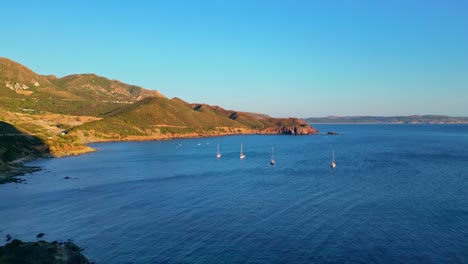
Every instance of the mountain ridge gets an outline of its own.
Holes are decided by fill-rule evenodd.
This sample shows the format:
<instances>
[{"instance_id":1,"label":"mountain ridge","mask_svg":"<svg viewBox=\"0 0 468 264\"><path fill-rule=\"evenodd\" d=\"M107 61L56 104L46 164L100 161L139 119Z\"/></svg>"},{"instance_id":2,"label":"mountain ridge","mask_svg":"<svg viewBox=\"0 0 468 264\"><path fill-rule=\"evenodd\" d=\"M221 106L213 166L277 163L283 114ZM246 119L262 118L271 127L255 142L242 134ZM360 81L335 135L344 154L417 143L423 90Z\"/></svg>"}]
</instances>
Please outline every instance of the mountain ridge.
<instances>
[{"instance_id":1,"label":"mountain ridge","mask_svg":"<svg viewBox=\"0 0 468 264\"><path fill-rule=\"evenodd\" d=\"M34 95L39 98L56 97L73 100L93 100L116 101L124 103L129 103L137 101L149 96L161 97L165 96L156 90L149 90L139 86L127 84L119 81L106 78L93 73L85 74L73 74L58 78L54 75L40 75L23 65L6 58L0 57L0 89L2 84L12 91L17 93L17 97ZM14 97L11 92L9 95Z\"/></svg>"}]
</instances>

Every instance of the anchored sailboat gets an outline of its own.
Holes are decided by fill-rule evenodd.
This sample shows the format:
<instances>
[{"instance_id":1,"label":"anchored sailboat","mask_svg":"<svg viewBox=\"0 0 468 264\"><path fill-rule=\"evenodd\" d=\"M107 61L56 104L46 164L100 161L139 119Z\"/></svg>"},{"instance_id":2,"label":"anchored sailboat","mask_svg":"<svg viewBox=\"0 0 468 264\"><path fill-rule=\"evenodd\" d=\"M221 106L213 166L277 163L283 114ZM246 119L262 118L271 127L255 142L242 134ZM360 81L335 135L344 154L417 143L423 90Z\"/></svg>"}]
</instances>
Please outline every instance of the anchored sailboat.
<instances>
[{"instance_id":1,"label":"anchored sailboat","mask_svg":"<svg viewBox=\"0 0 468 264\"><path fill-rule=\"evenodd\" d=\"M242 143L241 141L240 150L240 159L244 159L245 157L244 153L243 155L243 150Z\"/></svg>"},{"instance_id":2,"label":"anchored sailboat","mask_svg":"<svg viewBox=\"0 0 468 264\"><path fill-rule=\"evenodd\" d=\"M221 154L219 150L219 144L217 144L217 152L216 156L217 158L221 158Z\"/></svg>"},{"instance_id":3,"label":"anchored sailboat","mask_svg":"<svg viewBox=\"0 0 468 264\"><path fill-rule=\"evenodd\" d=\"M272 154L271 158L270 163L272 166L275 165L274 154L274 147L272 147Z\"/></svg>"},{"instance_id":4,"label":"anchored sailboat","mask_svg":"<svg viewBox=\"0 0 468 264\"><path fill-rule=\"evenodd\" d=\"M336 166L336 164L334 160L334 150L332 150L332 158L331 167L334 169Z\"/></svg>"}]
</instances>

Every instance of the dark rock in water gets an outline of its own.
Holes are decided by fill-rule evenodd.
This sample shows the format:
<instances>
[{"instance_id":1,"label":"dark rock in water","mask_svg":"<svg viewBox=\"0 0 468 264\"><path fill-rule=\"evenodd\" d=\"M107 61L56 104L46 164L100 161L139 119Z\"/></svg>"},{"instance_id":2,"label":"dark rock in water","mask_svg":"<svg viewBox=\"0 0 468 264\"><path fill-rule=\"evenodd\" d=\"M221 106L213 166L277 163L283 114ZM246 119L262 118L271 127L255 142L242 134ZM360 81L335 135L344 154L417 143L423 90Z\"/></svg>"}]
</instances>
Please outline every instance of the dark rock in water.
<instances>
[{"instance_id":1,"label":"dark rock in water","mask_svg":"<svg viewBox=\"0 0 468 264\"><path fill-rule=\"evenodd\" d=\"M40 233L35 236L38 238L40 238L44 236L46 234L42 233Z\"/></svg>"},{"instance_id":2,"label":"dark rock in water","mask_svg":"<svg viewBox=\"0 0 468 264\"><path fill-rule=\"evenodd\" d=\"M260 132L266 134L276 134L297 135L309 135L318 133L319 131L309 125L302 120L295 118L269 118L268 121L276 125L275 126L266 128Z\"/></svg>"},{"instance_id":3,"label":"dark rock in water","mask_svg":"<svg viewBox=\"0 0 468 264\"><path fill-rule=\"evenodd\" d=\"M46 241L30 242L25 242L15 239L4 246L0 247L0 263L5 264L21 263L26 264L44 264L48 263L59 264L91 264L80 252L80 248L72 242L66 242L63 246L55 245Z\"/></svg>"},{"instance_id":4,"label":"dark rock in water","mask_svg":"<svg viewBox=\"0 0 468 264\"><path fill-rule=\"evenodd\" d=\"M308 135L315 134L319 131L309 126L305 126L299 125L297 126L280 126L272 128L269 128L265 130L267 134L277 134L296 135Z\"/></svg>"}]
</instances>

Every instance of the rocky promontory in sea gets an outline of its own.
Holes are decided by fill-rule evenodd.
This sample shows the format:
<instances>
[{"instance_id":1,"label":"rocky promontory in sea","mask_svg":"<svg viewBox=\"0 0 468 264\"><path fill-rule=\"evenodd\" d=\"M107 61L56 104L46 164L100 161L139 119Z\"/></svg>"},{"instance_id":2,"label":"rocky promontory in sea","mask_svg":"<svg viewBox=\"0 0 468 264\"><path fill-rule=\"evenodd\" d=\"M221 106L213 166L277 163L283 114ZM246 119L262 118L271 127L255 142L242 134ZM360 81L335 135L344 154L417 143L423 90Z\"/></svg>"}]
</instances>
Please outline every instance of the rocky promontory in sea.
<instances>
[{"instance_id":1,"label":"rocky promontory in sea","mask_svg":"<svg viewBox=\"0 0 468 264\"><path fill-rule=\"evenodd\" d=\"M9 243L1 247L0 248L0 264L16 264L20 263L25 264L90 264L91 262L81 253L81 249L71 241L65 242L47 242L42 240L37 242L24 242L15 238Z\"/></svg>"},{"instance_id":2,"label":"rocky promontory in sea","mask_svg":"<svg viewBox=\"0 0 468 264\"><path fill-rule=\"evenodd\" d=\"M318 133L319 131L306 123L303 120L295 118L291 118L287 119L275 119L278 121L274 122L276 126L270 127L265 129L265 133L268 134L274 134L297 135L309 135Z\"/></svg>"}]
</instances>

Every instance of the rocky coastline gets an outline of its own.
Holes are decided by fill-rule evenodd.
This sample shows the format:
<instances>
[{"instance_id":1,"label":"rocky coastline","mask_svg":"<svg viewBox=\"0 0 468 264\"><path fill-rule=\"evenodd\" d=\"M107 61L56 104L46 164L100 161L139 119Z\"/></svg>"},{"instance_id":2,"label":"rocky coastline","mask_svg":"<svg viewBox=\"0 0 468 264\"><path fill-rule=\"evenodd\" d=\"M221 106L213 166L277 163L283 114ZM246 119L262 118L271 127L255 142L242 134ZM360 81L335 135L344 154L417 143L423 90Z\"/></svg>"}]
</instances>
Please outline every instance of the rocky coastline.
<instances>
[{"instance_id":1,"label":"rocky coastline","mask_svg":"<svg viewBox=\"0 0 468 264\"><path fill-rule=\"evenodd\" d=\"M50 242L42 240L35 242L26 242L16 239L10 240L12 239L8 234L6 239L11 241L3 246L0 246L0 263L5 264L17 264L15 263L29 264L92 264L81 252L83 250L71 241L61 242L56 241Z\"/></svg>"},{"instance_id":2,"label":"rocky coastline","mask_svg":"<svg viewBox=\"0 0 468 264\"><path fill-rule=\"evenodd\" d=\"M319 131L309 126L304 126L282 126L266 128L265 130L239 128L234 131L230 132L211 131L204 133L187 133L183 134L173 133L150 135L140 135L120 137L113 136L89 137L85 140L86 144L93 143L111 142L134 141L148 141L169 140L178 139L201 138L225 136L244 135L310 135L317 134ZM80 153L64 153L64 156L74 155L92 152L94 150L92 149L84 150Z\"/></svg>"},{"instance_id":3,"label":"rocky coastline","mask_svg":"<svg viewBox=\"0 0 468 264\"><path fill-rule=\"evenodd\" d=\"M19 158L12 161L5 161L0 158L0 184L12 182L23 182L25 181L17 177L40 170L39 167L24 166L24 163L41 158L56 158L80 155L96 151L85 144L93 143L112 142L135 141L154 141L179 139L200 138L226 136L241 135L310 135L318 133L319 131L309 126L302 124L298 124L300 125L271 127L263 130L241 128L237 129L233 132L228 132L212 131L205 133L191 133L181 134L171 133L154 135L136 136L116 137L110 136L106 138L100 138L94 137L83 139L84 143L65 150L55 151L53 145L42 154L29 155L25 156L19 156Z\"/></svg>"}]
</instances>

